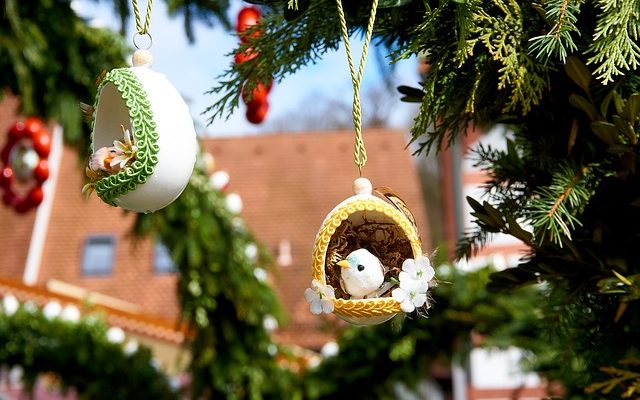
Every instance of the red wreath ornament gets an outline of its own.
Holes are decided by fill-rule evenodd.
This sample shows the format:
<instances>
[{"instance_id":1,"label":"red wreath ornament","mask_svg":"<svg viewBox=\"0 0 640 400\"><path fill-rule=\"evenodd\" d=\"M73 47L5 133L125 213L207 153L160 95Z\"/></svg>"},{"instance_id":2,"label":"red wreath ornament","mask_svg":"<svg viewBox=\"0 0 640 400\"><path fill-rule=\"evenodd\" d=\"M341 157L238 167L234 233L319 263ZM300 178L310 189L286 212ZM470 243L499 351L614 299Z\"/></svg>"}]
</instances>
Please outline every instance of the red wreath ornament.
<instances>
[{"instance_id":1,"label":"red wreath ornament","mask_svg":"<svg viewBox=\"0 0 640 400\"><path fill-rule=\"evenodd\" d=\"M1 168L0 173L0 188L3 192L2 199L5 205L12 207L19 213L25 213L41 204L44 198L44 194L42 186L49 176L49 166L47 158L51 150L51 136L41 119L31 117L15 123L8 129L8 139L0 153ZM16 191L18 183L22 190Z\"/></svg>"}]
</instances>

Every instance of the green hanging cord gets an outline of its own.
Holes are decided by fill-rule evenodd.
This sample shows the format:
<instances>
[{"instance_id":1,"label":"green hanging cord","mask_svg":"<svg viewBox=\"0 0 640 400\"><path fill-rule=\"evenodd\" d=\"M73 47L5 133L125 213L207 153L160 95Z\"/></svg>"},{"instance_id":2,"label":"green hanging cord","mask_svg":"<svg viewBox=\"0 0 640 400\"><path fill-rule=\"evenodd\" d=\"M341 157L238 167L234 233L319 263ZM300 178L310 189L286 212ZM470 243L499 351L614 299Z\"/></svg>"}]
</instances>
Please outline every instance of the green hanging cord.
<instances>
[{"instance_id":1,"label":"green hanging cord","mask_svg":"<svg viewBox=\"0 0 640 400\"><path fill-rule=\"evenodd\" d=\"M151 12L153 0L148 0L147 3L146 13L144 22L143 24L137 0L132 0L133 10L135 19L136 29L137 32L133 39L135 47L139 49L139 47L136 41L136 35L147 35L152 43L152 38L150 34L149 29L151 17ZM151 47L151 42L148 46Z\"/></svg>"},{"instance_id":2,"label":"green hanging cord","mask_svg":"<svg viewBox=\"0 0 640 400\"><path fill-rule=\"evenodd\" d=\"M369 19L365 35L365 39L357 73L356 73L349 41L349 36L344 12L341 0L336 0L339 18L347 56L354 92L353 107L352 111L355 131L354 162L358 166L360 177L362 174L362 169L365 165L367 160L367 156L362 134L361 102L360 99L360 89L367 53L373 30L378 2L378 0L373 0L371 13Z\"/></svg>"}]
</instances>

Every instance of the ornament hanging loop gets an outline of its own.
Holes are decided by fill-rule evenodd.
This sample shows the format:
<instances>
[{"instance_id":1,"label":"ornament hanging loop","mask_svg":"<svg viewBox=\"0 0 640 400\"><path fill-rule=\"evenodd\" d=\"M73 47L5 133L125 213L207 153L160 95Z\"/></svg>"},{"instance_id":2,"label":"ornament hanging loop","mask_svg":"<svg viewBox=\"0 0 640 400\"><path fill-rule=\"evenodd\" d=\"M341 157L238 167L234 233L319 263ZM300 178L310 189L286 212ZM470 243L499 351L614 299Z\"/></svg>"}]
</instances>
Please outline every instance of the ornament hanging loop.
<instances>
[{"instance_id":1,"label":"ornament hanging loop","mask_svg":"<svg viewBox=\"0 0 640 400\"><path fill-rule=\"evenodd\" d=\"M147 50L152 46L152 38L149 32L149 28L151 19L151 13L153 0L148 0L145 15L144 22L142 21L142 17L140 11L137 0L132 0L132 3L135 21L136 29L137 33L134 35L133 39L134 45L137 49L141 49L140 45L138 44L136 39L140 38L142 36L149 36L149 43L147 47L142 49Z\"/></svg>"},{"instance_id":2,"label":"ornament hanging loop","mask_svg":"<svg viewBox=\"0 0 640 400\"><path fill-rule=\"evenodd\" d=\"M362 170L367 161L367 156L362 134L362 122L361 109L360 90L368 48L371 40L376 14L378 4L378 0L373 0L372 7L365 34L364 44L357 71L355 69L349 39L349 35L344 12L342 4L342 0L336 0L337 8L349 67L354 94L352 113L354 124L355 135L354 150L354 161L358 168L360 177L362 174Z\"/></svg>"},{"instance_id":3,"label":"ornament hanging loop","mask_svg":"<svg viewBox=\"0 0 640 400\"><path fill-rule=\"evenodd\" d=\"M135 48L139 50L148 50L151 48L153 41L151 34L148 32L144 33L140 33L136 32L133 36L133 43ZM143 43L146 43L146 46L143 46ZM145 40L144 39L145 37L149 39Z\"/></svg>"}]
</instances>

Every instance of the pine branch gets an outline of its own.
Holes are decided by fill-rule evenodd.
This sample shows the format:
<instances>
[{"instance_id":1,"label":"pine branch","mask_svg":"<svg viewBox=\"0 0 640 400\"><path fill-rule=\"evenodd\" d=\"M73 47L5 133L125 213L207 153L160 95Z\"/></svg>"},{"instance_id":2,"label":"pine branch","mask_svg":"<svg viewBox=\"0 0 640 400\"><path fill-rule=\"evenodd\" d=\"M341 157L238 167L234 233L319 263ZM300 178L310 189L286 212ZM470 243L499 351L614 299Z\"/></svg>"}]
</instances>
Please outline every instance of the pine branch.
<instances>
[{"instance_id":1,"label":"pine branch","mask_svg":"<svg viewBox=\"0 0 640 400\"><path fill-rule=\"evenodd\" d=\"M531 211L530 216L538 245L543 243L548 239L562 248L563 242L563 235L571 241L571 233L577 225L583 225L578 218L594 192L597 182L592 179L592 166L581 167L577 172L572 168L565 165L558 172L554 174L550 186L539 189L531 201Z\"/></svg>"},{"instance_id":2,"label":"pine branch","mask_svg":"<svg viewBox=\"0 0 640 400\"><path fill-rule=\"evenodd\" d=\"M640 63L640 47L638 43L640 24L640 2L633 0L598 0L601 12L598 16L597 25L593 37L593 42L586 52L592 56L586 62L597 66L593 74L604 84L612 82L614 77L636 69Z\"/></svg>"},{"instance_id":3,"label":"pine branch","mask_svg":"<svg viewBox=\"0 0 640 400\"><path fill-rule=\"evenodd\" d=\"M536 53L535 57L540 60L546 62L545 58L555 57L564 63L568 54L576 50L577 47L573 39L572 34L580 34L576 26L577 16L580 10L580 0L550 0L545 3L545 15L547 20L554 24L547 34L530 38L529 52Z\"/></svg>"}]
</instances>

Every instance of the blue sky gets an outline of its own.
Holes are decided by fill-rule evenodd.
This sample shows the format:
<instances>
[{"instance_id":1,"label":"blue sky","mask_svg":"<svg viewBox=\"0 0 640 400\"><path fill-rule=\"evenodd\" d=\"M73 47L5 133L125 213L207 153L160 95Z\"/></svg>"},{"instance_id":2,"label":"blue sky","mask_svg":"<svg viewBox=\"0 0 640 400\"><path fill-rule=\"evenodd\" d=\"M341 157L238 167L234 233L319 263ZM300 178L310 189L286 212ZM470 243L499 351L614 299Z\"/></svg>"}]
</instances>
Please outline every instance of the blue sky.
<instances>
[{"instance_id":1,"label":"blue sky","mask_svg":"<svg viewBox=\"0 0 640 400\"><path fill-rule=\"evenodd\" d=\"M270 111L263 125L255 125L246 121L244 105L240 106L228 120L221 119L207 126L207 117L200 114L217 99L204 93L212 87L217 86L216 78L226 70L233 60L228 55L237 45L238 40L232 32L225 32L221 27L211 28L201 24L194 25L196 42L190 45L185 36L182 17L168 18L164 1L155 1L153 7L150 29L153 39L152 51L154 58L153 70L164 73L184 97L188 103L199 133L203 135L218 136L253 134L268 131L270 120L284 119L301 109L300 105L314 97L319 98L344 99L349 105L353 95L344 48L326 54L322 61L314 65L308 66L275 85L269 96ZM91 20L94 24L119 29L119 20L113 13L111 2L98 2L87 0L73 0L73 6L80 15ZM416 86L419 79L415 60L407 60L396 64L394 75L396 86L402 84ZM390 120L391 126L404 127L409 123L416 107L398 101ZM380 71L370 49L363 80L363 91L372 86L380 85ZM231 20L235 21L238 11L248 3L232 1L230 12ZM363 44L358 38L352 38L351 46L355 52L354 57L356 64ZM135 30L133 18L129 19L127 32L130 37ZM139 0L140 9L146 8L146 1ZM367 114L366 104L362 114Z\"/></svg>"}]
</instances>

